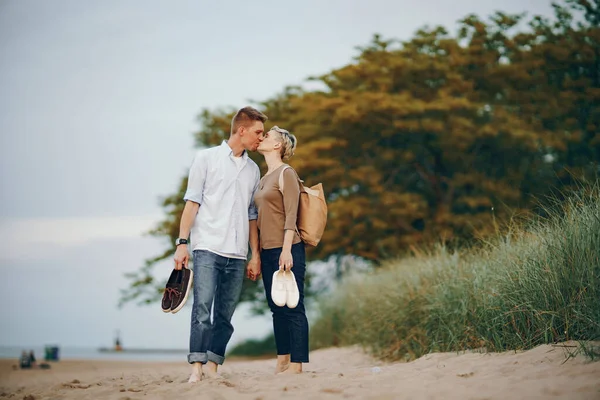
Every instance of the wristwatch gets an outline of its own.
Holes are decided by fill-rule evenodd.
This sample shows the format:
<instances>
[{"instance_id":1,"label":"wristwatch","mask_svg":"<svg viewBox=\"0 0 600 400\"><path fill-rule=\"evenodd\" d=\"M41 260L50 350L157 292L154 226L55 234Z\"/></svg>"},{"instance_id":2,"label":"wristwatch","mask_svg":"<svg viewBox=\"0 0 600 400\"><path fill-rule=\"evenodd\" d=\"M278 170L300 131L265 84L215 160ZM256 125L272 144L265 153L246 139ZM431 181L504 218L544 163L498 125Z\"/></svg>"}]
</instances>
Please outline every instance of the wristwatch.
<instances>
[{"instance_id":1,"label":"wristwatch","mask_svg":"<svg viewBox=\"0 0 600 400\"><path fill-rule=\"evenodd\" d=\"M175 241L175 245L177 246L181 244L186 244L186 245L188 244L188 240L187 239L177 238Z\"/></svg>"}]
</instances>

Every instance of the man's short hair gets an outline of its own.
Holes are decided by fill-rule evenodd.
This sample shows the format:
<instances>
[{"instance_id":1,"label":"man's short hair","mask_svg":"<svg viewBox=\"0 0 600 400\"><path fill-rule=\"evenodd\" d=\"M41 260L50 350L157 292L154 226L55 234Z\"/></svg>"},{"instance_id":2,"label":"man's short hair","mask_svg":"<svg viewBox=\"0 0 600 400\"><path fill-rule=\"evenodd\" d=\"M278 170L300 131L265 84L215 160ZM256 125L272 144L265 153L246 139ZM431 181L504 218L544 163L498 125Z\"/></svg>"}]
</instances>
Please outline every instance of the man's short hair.
<instances>
[{"instance_id":1,"label":"man's short hair","mask_svg":"<svg viewBox=\"0 0 600 400\"><path fill-rule=\"evenodd\" d=\"M256 121L260 121L264 123L268 118L267 116L254 108L249 106L239 109L232 119L231 128L231 134L235 134L240 126L249 126Z\"/></svg>"}]
</instances>

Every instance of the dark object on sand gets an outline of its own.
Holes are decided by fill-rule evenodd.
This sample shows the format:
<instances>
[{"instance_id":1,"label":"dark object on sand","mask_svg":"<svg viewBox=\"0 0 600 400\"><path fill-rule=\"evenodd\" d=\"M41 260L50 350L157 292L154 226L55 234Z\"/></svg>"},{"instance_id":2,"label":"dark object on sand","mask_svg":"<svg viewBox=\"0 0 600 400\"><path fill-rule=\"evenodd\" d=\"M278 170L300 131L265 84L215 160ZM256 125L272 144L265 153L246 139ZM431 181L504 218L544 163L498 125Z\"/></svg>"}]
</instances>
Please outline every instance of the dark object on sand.
<instances>
[{"instance_id":1,"label":"dark object on sand","mask_svg":"<svg viewBox=\"0 0 600 400\"><path fill-rule=\"evenodd\" d=\"M45 358L44 356L45 361L59 361L59 348L60 347L56 346L47 345L46 347L45 345Z\"/></svg>"},{"instance_id":2,"label":"dark object on sand","mask_svg":"<svg viewBox=\"0 0 600 400\"><path fill-rule=\"evenodd\" d=\"M44 369L49 369L52 367L47 363L42 363L37 365L35 356L33 351L27 352L23 350L21 356L19 359L19 367L22 369L37 369L35 368ZM19 369L15 364L12 369Z\"/></svg>"}]
</instances>

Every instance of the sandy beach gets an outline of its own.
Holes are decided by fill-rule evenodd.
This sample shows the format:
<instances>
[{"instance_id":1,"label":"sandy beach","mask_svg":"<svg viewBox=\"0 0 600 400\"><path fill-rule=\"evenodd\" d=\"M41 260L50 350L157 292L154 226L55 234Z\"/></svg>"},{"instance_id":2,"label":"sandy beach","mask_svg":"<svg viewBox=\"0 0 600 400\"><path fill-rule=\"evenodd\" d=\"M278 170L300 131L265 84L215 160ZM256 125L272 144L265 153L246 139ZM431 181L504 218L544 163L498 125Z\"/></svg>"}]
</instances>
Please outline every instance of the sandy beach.
<instances>
[{"instance_id":1,"label":"sandy beach","mask_svg":"<svg viewBox=\"0 0 600 400\"><path fill-rule=\"evenodd\" d=\"M374 360L357 348L332 348L311 352L311 361L300 376L273 376L274 360L258 360L252 361L228 360L221 368L221 378L188 384L189 365L184 361L175 363L69 360L53 363L51 370L12 370L17 361L0 360L0 398L33 399L105 399L114 400L137 399L297 399L524 399L600 399L600 362L588 362L583 355L568 359L567 349L575 350L576 343L566 343L559 346L546 345L524 352L486 353L475 352L431 354L409 363L384 363Z\"/></svg>"}]
</instances>

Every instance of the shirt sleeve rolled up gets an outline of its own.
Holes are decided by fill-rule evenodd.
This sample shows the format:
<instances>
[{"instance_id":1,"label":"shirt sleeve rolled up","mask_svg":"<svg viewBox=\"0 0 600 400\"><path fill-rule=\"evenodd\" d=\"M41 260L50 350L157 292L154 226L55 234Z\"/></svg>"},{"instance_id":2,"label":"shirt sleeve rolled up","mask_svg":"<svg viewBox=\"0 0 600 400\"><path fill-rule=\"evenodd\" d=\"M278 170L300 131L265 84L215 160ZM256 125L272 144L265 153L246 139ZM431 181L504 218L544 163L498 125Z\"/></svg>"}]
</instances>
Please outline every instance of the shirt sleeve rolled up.
<instances>
[{"instance_id":1,"label":"shirt sleeve rolled up","mask_svg":"<svg viewBox=\"0 0 600 400\"><path fill-rule=\"evenodd\" d=\"M199 204L202 204L204 188L207 172L207 162L206 157L202 152L198 152L190 168L188 179L187 189L183 199L186 201L192 201Z\"/></svg>"},{"instance_id":2,"label":"shirt sleeve rolled up","mask_svg":"<svg viewBox=\"0 0 600 400\"><path fill-rule=\"evenodd\" d=\"M254 199L256 193L259 187L260 179L260 171L256 176L254 188L252 192L251 199L248 210L248 218L250 221L259 219L258 218L258 212Z\"/></svg>"}]
</instances>

